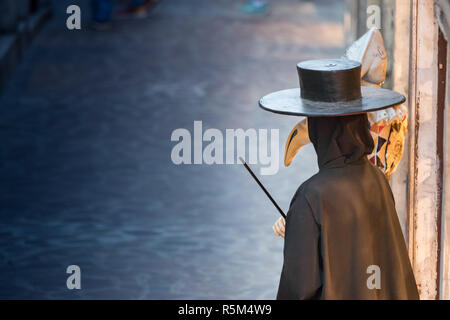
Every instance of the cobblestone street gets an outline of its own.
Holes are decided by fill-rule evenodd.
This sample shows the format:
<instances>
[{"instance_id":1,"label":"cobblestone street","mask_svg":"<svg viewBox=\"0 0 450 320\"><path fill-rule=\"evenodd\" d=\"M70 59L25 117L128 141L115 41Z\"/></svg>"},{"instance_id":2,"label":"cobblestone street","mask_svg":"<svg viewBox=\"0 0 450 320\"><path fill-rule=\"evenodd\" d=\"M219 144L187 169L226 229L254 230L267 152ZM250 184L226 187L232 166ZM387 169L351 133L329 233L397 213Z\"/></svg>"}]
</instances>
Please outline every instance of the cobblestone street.
<instances>
[{"instance_id":1,"label":"cobblestone street","mask_svg":"<svg viewBox=\"0 0 450 320\"><path fill-rule=\"evenodd\" d=\"M194 120L202 121L203 129L279 129L280 169L276 175L260 176L258 164L252 166L283 209L287 211L290 200L299 185L318 170L312 145L304 147L288 169L282 163L285 139L299 118L266 113L256 106L258 99L269 92L298 86L296 63L304 59L338 57L344 54L344 1L321 0L317 1L283 0L271 1L269 14L262 16L249 16L240 12L241 0L164 0L147 19L114 21L111 31L96 32L89 28L89 1L55 1L53 17L37 35L12 78L0 94L0 211L0 299L273 299L276 295L282 260L283 241L272 233L272 224L279 217L276 210L241 165L174 165L171 160L171 133L178 128L186 128L193 134ZM82 12L82 31L69 31L65 26L67 6L73 3L80 5ZM82 290L68 290L66 268L73 264L81 266Z\"/></svg>"}]
</instances>

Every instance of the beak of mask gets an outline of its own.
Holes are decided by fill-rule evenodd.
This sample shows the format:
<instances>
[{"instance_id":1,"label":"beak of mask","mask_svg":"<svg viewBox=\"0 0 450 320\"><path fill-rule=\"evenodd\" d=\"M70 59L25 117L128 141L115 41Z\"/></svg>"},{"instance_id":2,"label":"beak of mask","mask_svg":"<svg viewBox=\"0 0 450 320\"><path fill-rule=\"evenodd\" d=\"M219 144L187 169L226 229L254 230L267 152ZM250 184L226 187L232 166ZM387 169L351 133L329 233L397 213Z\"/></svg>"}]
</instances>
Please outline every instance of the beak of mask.
<instances>
[{"instance_id":1,"label":"beak of mask","mask_svg":"<svg viewBox=\"0 0 450 320\"><path fill-rule=\"evenodd\" d=\"M291 131L286 141L284 157L284 163L286 167L290 165L294 158L297 153L302 147L310 142L308 133L307 118L305 118L297 124Z\"/></svg>"}]
</instances>

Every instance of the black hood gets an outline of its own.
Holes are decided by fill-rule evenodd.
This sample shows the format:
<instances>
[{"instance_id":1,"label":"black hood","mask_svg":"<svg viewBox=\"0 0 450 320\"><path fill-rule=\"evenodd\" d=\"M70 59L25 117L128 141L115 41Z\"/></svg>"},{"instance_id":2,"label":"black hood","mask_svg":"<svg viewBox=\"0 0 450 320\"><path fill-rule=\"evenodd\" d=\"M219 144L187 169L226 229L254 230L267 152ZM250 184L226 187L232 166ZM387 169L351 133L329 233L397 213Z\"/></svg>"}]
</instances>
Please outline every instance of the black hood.
<instances>
[{"instance_id":1,"label":"black hood","mask_svg":"<svg viewBox=\"0 0 450 320\"><path fill-rule=\"evenodd\" d=\"M366 155L371 154L374 148L374 143L369 130L369 123L367 118L367 114L358 114L358 115L331 117L308 117L308 129L309 137L315 148L318 158L318 162L319 168L338 167L361 161Z\"/></svg>"}]
</instances>

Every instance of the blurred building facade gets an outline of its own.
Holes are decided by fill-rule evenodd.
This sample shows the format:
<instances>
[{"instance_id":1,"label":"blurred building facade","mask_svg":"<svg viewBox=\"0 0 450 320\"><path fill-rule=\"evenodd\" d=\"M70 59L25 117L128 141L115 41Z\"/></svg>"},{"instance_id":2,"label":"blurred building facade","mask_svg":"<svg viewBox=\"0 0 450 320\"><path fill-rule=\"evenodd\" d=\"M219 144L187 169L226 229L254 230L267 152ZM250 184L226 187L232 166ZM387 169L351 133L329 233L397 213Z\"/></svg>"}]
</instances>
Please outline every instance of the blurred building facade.
<instances>
[{"instance_id":1,"label":"blurred building facade","mask_svg":"<svg viewBox=\"0 0 450 320\"><path fill-rule=\"evenodd\" d=\"M394 194L398 213L403 229L420 294L422 299L450 299L450 131L450 113L448 109L450 100L450 79L449 67L450 49L448 44L450 39L450 1L444 0L347 0L349 16L346 22L348 42L354 41L376 23L382 33L390 62L388 66L386 88L391 88L406 95L409 114L409 130L405 152L401 165L391 177L391 184Z\"/></svg>"},{"instance_id":2,"label":"blurred building facade","mask_svg":"<svg viewBox=\"0 0 450 320\"><path fill-rule=\"evenodd\" d=\"M51 16L51 0L0 0L0 91L11 76L21 57L31 40L44 22Z\"/></svg>"}]
</instances>

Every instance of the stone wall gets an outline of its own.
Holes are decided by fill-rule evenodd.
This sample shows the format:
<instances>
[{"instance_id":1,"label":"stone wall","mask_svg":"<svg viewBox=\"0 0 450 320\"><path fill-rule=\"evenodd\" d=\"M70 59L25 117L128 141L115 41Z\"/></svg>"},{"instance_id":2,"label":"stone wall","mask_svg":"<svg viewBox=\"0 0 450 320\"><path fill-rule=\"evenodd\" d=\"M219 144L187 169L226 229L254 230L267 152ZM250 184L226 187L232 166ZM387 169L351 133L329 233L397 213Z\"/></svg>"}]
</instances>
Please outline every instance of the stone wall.
<instances>
[{"instance_id":1,"label":"stone wall","mask_svg":"<svg viewBox=\"0 0 450 320\"><path fill-rule=\"evenodd\" d=\"M441 280L440 297L443 299L450 299L450 142L450 114L449 110L450 106L450 47L450 3L446 0L435 0L435 14L440 28L447 41L447 61L446 65L447 69L446 83L445 130L444 143L445 147L444 158L444 186L442 226L441 259Z\"/></svg>"}]
</instances>

